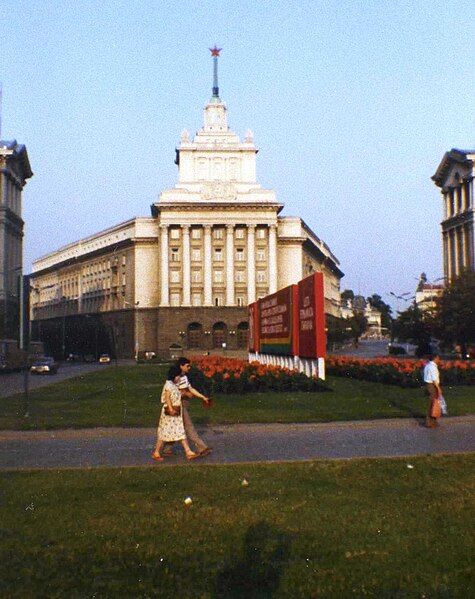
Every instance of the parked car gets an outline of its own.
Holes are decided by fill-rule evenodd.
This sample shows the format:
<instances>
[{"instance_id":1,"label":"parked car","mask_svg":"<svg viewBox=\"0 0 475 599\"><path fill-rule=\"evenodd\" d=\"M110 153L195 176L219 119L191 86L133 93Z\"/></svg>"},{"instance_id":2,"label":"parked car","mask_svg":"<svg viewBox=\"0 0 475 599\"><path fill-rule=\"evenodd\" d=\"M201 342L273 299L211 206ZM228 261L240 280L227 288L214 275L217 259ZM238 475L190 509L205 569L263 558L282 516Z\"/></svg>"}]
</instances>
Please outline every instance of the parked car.
<instances>
[{"instance_id":1,"label":"parked car","mask_svg":"<svg viewBox=\"0 0 475 599\"><path fill-rule=\"evenodd\" d=\"M35 360L30 368L30 372L33 374L56 374L60 365L56 362L54 358L50 357L43 357Z\"/></svg>"},{"instance_id":2,"label":"parked car","mask_svg":"<svg viewBox=\"0 0 475 599\"><path fill-rule=\"evenodd\" d=\"M70 362L78 362L82 361L82 357L80 354L76 353L70 353L67 358L67 361Z\"/></svg>"},{"instance_id":3,"label":"parked car","mask_svg":"<svg viewBox=\"0 0 475 599\"><path fill-rule=\"evenodd\" d=\"M102 364L109 364L111 361L111 359L109 355L107 354L101 354L99 358L99 363Z\"/></svg>"}]
</instances>

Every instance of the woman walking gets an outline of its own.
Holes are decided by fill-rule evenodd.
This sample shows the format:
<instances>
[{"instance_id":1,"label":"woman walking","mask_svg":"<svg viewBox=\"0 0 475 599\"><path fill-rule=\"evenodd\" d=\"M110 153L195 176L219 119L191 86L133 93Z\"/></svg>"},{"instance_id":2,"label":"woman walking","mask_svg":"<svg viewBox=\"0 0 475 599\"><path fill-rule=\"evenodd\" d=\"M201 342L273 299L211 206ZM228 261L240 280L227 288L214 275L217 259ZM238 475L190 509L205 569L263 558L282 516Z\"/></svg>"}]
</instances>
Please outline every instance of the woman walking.
<instances>
[{"instance_id":1,"label":"woman walking","mask_svg":"<svg viewBox=\"0 0 475 599\"><path fill-rule=\"evenodd\" d=\"M162 408L157 431L157 440L155 449L151 457L156 461L163 461L161 454L162 446L166 442L180 441L185 451L186 458L190 460L199 457L199 454L192 451L188 443L183 422L183 411L182 406L181 393L177 385L180 380L181 374L181 369L177 366L173 366L168 370L167 379L163 388L161 398Z\"/></svg>"}]
</instances>

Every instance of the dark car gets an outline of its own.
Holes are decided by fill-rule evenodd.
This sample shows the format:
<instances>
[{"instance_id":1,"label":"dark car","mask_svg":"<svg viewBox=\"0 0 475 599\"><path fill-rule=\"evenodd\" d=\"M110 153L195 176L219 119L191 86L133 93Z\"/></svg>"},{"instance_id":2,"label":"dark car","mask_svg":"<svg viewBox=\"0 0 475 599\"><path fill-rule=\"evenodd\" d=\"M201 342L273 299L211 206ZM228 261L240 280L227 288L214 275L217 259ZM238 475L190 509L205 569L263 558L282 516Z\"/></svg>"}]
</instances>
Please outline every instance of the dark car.
<instances>
[{"instance_id":1,"label":"dark car","mask_svg":"<svg viewBox=\"0 0 475 599\"><path fill-rule=\"evenodd\" d=\"M50 357L43 357L35 360L30 368L30 372L33 374L56 374L60 365L56 362L54 358Z\"/></svg>"},{"instance_id":2,"label":"dark car","mask_svg":"<svg viewBox=\"0 0 475 599\"><path fill-rule=\"evenodd\" d=\"M94 355L92 354L85 354L83 360L84 362L88 363L92 363L96 361L96 359Z\"/></svg>"}]
</instances>

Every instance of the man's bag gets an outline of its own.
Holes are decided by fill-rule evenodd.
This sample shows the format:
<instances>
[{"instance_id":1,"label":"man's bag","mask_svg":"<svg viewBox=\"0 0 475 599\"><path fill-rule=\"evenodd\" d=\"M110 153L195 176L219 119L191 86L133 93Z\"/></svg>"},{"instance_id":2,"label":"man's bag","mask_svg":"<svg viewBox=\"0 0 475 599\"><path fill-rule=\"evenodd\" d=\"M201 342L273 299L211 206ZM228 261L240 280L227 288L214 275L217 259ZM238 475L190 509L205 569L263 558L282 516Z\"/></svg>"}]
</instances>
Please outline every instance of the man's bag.
<instances>
[{"instance_id":1,"label":"man's bag","mask_svg":"<svg viewBox=\"0 0 475 599\"><path fill-rule=\"evenodd\" d=\"M441 407L440 402L438 398L437 398L432 401L430 415L433 418L440 418L441 414Z\"/></svg>"},{"instance_id":2,"label":"man's bag","mask_svg":"<svg viewBox=\"0 0 475 599\"><path fill-rule=\"evenodd\" d=\"M443 416L447 416L448 414L448 410L446 402L444 397L441 395L439 398L441 413Z\"/></svg>"}]
</instances>

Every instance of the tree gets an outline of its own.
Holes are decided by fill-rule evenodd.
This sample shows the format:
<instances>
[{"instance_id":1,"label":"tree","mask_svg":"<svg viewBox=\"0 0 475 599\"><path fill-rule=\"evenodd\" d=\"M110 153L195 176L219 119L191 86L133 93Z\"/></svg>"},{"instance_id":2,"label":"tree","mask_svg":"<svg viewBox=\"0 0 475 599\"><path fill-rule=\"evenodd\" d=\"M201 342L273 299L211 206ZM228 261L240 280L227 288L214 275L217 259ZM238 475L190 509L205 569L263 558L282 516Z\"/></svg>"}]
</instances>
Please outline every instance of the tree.
<instances>
[{"instance_id":1,"label":"tree","mask_svg":"<svg viewBox=\"0 0 475 599\"><path fill-rule=\"evenodd\" d=\"M351 327L351 335L354 341L355 346L357 346L359 339L363 333L367 330L368 325L368 321L364 314L364 312L360 311L354 310L352 317L348 319L349 327Z\"/></svg>"},{"instance_id":2,"label":"tree","mask_svg":"<svg viewBox=\"0 0 475 599\"><path fill-rule=\"evenodd\" d=\"M432 315L427 312L423 312L415 303L405 311L398 313L398 317L393 323L393 336L400 341L405 341L410 342L416 345L416 355L420 356L429 353L431 350L430 344L434 326Z\"/></svg>"},{"instance_id":3,"label":"tree","mask_svg":"<svg viewBox=\"0 0 475 599\"><path fill-rule=\"evenodd\" d=\"M371 307L377 310L381 313L381 325L389 331L391 330L393 319L391 313L392 309L388 304L383 301L381 296L377 294L374 294L366 299Z\"/></svg>"},{"instance_id":4,"label":"tree","mask_svg":"<svg viewBox=\"0 0 475 599\"><path fill-rule=\"evenodd\" d=\"M437 335L445 345L459 344L461 347L461 352L463 356L467 356L467 350L470 345L475 344L475 271L465 271L450 283L445 289L438 302L435 314L435 323Z\"/></svg>"},{"instance_id":5,"label":"tree","mask_svg":"<svg viewBox=\"0 0 475 599\"><path fill-rule=\"evenodd\" d=\"M354 292L350 289L348 290L344 290L341 294L341 299L342 301L353 300L354 298Z\"/></svg>"},{"instance_id":6,"label":"tree","mask_svg":"<svg viewBox=\"0 0 475 599\"><path fill-rule=\"evenodd\" d=\"M326 316L327 331L327 341L330 348L332 348L335 343L343 343L351 338L352 331L348 319L340 318L334 316L330 314Z\"/></svg>"}]
</instances>

